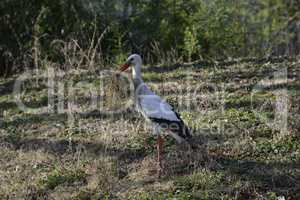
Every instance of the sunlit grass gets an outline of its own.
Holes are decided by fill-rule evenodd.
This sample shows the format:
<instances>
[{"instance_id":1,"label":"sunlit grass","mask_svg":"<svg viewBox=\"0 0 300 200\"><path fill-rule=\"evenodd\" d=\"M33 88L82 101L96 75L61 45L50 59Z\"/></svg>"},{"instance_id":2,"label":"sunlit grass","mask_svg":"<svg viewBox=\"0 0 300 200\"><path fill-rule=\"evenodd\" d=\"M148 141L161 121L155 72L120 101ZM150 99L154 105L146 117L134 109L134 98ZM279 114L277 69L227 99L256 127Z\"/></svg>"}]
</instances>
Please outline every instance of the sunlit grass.
<instances>
[{"instance_id":1,"label":"sunlit grass","mask_svg":"<svg viewBox=\"0 0 300 200\"><path fill-rule=\"evenodd\" d=\"M56 198L63 193L67 199L180 199L253 199L261 197L268 199L276 199L279 195L298 199L297 186L299 182L298 163L300 159L298 111L298 82L294 81L288 86L289 104L288 126L286 132L281 132L272 126L276 117L276 93L269 88L261 91L255 89L256 82L252 80L256 75L261 79L273 73L264 65L255 65L251 63L224 67L204 68L193 66L181 67L161 73L154 71L149 67L143 76L146 83L151 82L151 87L175 107L184 121L191 128L198 150L186 149L178 144L170 136L165 136L163 155L167 173L160 179L156 179L156 137L151 134L152 129L143 129L144 122L137 113L123 113L115 115L102 115L97 107L83 115L79 112L69 114L66 109L60 114L58 109L50 113L38 114L22 111L14 101L14 96L8 89L0 98L1 113L0 124L0 136L1 156L0 177L3 177L0 189L0 197L5 199L7 195L14 195L20 199L29 194L35 198L43 196ZM66 87L71 82L76 91L76 105L83 106L90 102L89 89L95 86L99 91L104 81L95 78L93 74L79 71L75 73L69 74L61 82ZM33 109L48 105L47 89L43 85L37 86L33 82L24 86L23 102ZM188 103L194 96L188 96L187 91L192 88L198 88L201 94L196 104L189 107ZM62 101L68 100L69 94L65 91ZM0 84L4 84L12 80L0 79ZM99 92L97 97L99 102L103 93Z\"/></svg>"}]
</instances>

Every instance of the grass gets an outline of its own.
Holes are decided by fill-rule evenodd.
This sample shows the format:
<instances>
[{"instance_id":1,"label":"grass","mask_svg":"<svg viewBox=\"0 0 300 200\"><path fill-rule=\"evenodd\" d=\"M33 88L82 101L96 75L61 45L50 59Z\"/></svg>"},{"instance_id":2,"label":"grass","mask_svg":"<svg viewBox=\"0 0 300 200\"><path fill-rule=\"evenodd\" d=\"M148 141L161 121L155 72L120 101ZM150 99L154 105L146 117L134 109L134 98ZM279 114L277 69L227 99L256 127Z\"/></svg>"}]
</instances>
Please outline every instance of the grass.
<instances>
[{"instance_id":1,"label":"grass","mask_svg":"<svg viewBox=\"0 0 300 200\"><path fill-rule=\"evenodd\" d=\"M61 98L61 108L53 107L50 113L43 110L36 112L36 108L48 106L48 91L43 80L37 81L33 78L24 83L21 98L30 109L25 112L16 105L13 90L15 77L0 80L0 189L0 199L76 199L80 200L99 199L143 199L147 200L166 199L267 199L274 200L283 195L287 199L299 199L300 172L299 103L299 89L300 83L296 76L299 72L300 66L288 61L284 63L256 63L246 62L225 66L216 65L212 67L195 64L167 67L147 67L143 76L145 80L156 93L162 96L175 106L184 120L192 129L196 149L187 149L179 145L170 137L165 138L163 157L165 172L161 179L156 179L156 158L155 137L150 134L152 130L144 127L145 122L139 115L130 109L114 114L98 112L102 109L107 109L111 102L100 105L101 100L109 101L101 90L111 80L99 80L96 73L87 71L73 71L57 81L64 86L64 95L55 97L55 103ZM277 89L287 89L288 99L288 112L286 129L278 130L278 117L275 110L281 107L277 103ZM279 86L274 80L269 86L262 85L274 77L273 73L284 66L288 70L287 83ZM78 111L69 113L65 102L69 98L73 99L75 104L85 113ZM74 99L67 89L69 84L75 88ZM99 103L95 108L88 104L94 99ZM91 88L97 89L91 99ZM197 89L197 96L193 93ZM123 86L128 86L124 81Z\"/></svg>"},{"instance_id":2,"label":"grass","mask_svg":"<svg viewBox=\"0 0 300 200\"><path fill-rule=\"evenodd\" d=\"M198 172L199 171L192 172L194 173L188 176L179 177L175 184L178 190L182 190L184 191L189 190L191 191L208 190L212 189L221 184L221 180L224 175L220 172L212 172L204 169Z\"/></svg>"},{"instance_id":3,"label":"grass","mask_svg":"<svg viewBox=\"0 0 300 200\"><path fill-rule=\"evenodd\" d=\"M81 170L75 171L69 171L65 170L55 169L54 170L50 172L50 173L45 179L41 180L41 185L47 189L53 190L54 189L58 186L63 184L67 184L70 185L75 183L76 182L86 182L86 178L85 180L86 174L82 171Z\"/></svg>"}]
</instances>

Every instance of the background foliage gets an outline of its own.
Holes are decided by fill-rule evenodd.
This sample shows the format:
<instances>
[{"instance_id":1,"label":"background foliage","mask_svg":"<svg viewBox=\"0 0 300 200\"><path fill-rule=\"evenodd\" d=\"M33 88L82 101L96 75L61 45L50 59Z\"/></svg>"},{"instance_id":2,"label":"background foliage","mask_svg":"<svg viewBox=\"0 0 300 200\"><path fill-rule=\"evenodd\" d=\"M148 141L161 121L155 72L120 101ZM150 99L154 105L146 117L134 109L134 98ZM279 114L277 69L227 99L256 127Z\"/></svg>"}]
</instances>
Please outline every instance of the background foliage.
<instances>
[{"instance_id":1,"label":"background foliage","mask_svg":"<svg viewBox=\"0 0 300 200\"><path fill-rule=\"evenodd\" d=\"M1 75L7 75L13 72L37 65L36 57L43 58L52 62L63 63L65 58L55 47L58 41L68 42L75 41L77 47L84 51L92 47L96 49L102 60L108 62L118 62L132 52L137 52L143 55L147 63L154 63L171 56L187 61L198 59L224 59L242 57L281 55L298 55L300 50L300 0L247 0L243 1L231 0L192 0L188 1L180 0L130 0L126 1L112 0L59 0L55 1L45 0L1 0L0 5L0 63ZM96 42L101 36L101 42Z\"/></svg>"}]
</instances>

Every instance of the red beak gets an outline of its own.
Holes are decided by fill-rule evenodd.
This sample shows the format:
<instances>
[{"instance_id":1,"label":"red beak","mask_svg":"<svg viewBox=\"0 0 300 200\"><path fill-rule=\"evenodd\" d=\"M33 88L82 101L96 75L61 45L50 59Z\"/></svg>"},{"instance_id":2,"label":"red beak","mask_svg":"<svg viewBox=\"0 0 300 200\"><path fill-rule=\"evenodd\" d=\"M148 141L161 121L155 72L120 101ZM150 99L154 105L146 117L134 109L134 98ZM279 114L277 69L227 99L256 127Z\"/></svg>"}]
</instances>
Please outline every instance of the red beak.
<instances>
[{"instance_id":1,"label":"red beak","mask_svg":"<svg viewBox=\"0 0 300 200\"><path fill-rule=\"evenodd\" d=\"M120 70L123 71L127 70L130 65L126 63L122 65L121 66Z\"/></svg>"}]
</instances>

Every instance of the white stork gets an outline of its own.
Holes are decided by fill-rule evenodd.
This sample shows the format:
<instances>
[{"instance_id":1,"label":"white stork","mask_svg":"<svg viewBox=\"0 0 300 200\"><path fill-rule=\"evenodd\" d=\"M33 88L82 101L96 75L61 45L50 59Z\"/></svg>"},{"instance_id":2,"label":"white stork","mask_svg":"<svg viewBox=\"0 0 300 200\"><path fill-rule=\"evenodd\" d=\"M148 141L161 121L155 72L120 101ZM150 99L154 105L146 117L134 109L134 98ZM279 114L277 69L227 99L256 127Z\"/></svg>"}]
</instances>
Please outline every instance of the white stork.
<instances>
[{"instance_id":1,"label":"white stork","mask_svg":"<svg viewBox=\"0 0 300 200\"><path fill-rule=\"evenodd\" d=\"M161 154L163 141L161 134L166 133L174 137L179 144L187 140L186 139L192 138L188 128L180 117L178 113L175 112L172 106L149 89L143 81L141 77L141 73L142 59L138 54L134 54L129 56L125 64L122 65L120 70L123 71L127 70L131 65L135 67L132 68L132 76L134 84L135 104L137 111L141 113L144 118L153 125L153 134L157 135L157 150L158 172L159 177L162 170L161 158Z\"/></svg>"}]
</instances>

